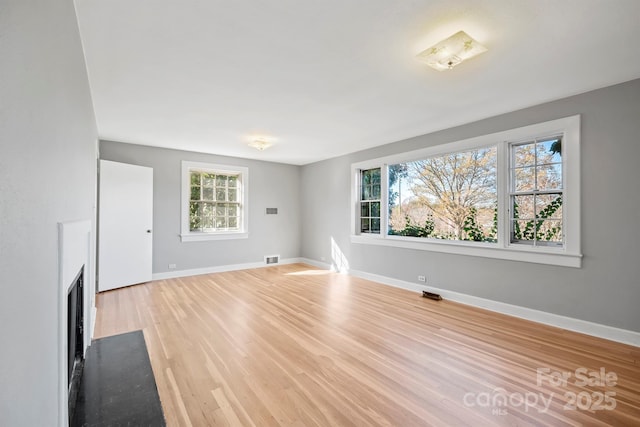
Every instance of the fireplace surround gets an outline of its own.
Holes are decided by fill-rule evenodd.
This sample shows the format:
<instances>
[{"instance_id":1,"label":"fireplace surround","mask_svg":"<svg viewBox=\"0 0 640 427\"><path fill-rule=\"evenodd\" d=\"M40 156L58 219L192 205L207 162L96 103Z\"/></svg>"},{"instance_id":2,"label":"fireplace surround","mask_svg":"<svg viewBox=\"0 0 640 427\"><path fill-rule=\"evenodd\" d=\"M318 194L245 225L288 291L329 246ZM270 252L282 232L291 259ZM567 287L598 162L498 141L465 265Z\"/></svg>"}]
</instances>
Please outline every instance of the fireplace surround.
<instances>
[{"instance_id":1,"label":"fireplace surround","mask_svg":"<svg viewBox=\"0 0 640 427\"><path fill-rule=\"evenodd\" d=\"M68 399L68 414L69 422L71 423L76 405L84 364L84 264L70 286L67 301L67 345Z\"/></svg>"},{"instance_id":2,"label":"fireplace surround","mask_svg":"<svg viewBox=\"0 0 640 427\"><path fill-rule=\"evenodd\" d=\"M68 426L72 409L71 404L75 402L73 383L74 376L80 376L79 365L91 341L95 316L95 274L93 268L95 256L95 241L93 237L93 220L83 220L58 223L58 366L58 427Z\"/></svg>"}]
</instances>

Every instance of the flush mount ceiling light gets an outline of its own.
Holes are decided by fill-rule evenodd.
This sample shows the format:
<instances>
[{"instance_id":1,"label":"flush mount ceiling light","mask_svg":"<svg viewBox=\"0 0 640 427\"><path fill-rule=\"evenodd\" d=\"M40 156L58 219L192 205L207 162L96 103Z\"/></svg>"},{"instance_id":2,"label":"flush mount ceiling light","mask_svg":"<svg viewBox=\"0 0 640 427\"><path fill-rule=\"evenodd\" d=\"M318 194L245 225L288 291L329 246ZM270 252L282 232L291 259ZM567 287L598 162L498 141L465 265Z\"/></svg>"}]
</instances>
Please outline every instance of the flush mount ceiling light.
<instances>
[{"instance_id":1,"label":"flush mount ceiling light","mask_svg":"<svg viewBox=\"0 0 640 427\"><path fill-rule=\"evenodd\" d=\"M442 71L451 69L462 62L488 50L487 49L463 31L459 32L429 48L417 55L417 58L438 71Z\"/></svg>"},{"instance_id":2,"label":"flush mount ceiling light","mask_svg":"<svg viewBox=\"0 0 640 427\"><path fill-rule=\"evenodd\" d=\"M272 143L264 139L256 139L251 141L248 145L253 148L255 148L258 150L262 151L268 148L272 145Z\"/></svg>"}]
</instances>

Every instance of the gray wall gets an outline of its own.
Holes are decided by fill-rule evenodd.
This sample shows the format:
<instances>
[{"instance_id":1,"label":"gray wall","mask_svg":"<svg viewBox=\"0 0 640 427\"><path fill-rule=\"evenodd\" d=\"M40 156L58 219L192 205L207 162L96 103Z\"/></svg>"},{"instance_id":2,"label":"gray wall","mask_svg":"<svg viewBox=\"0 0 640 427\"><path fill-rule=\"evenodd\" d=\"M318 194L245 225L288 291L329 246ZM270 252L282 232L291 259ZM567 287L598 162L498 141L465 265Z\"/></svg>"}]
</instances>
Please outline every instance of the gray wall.
<instances>
[{"instance_id":1,"label":"gray wall","mask_svg":"<svg viewBox=\"0 0 640 427\"><path fill-rule=\"evenodd\" d=\"M640 331L640 194L638 187L640 178L640 79L442 131L398 142L342 157L304 166L301 173L302 201L302 223L312 225L302 230L302 257L331 262L331 238L335 240L354 269L416 283L417 275L426 275L429 284L439 288L635 331ZM350 167L351 163L569 116L582 114L581 133L582 238L583 268L577 269L397 248L350 243Z\"/></svg>"},{"instance_id":2,"label":"gray wall","mask_svg":"<svg viewBox=\"0 0 640 427\"><path fill-rule=\"evenodd\" d=\"M154 171L154 210L153 273L168 272L168 264L176 264L176 271L247 263L262 262L265 255L279 254L283 258L299 257L300 253L300 212L299 167L290 165L204 154L106 141L101 141L100 146L101 159L152 167ZM180 242L181 160L245 166L249 168L249 239L190 242ZM278 215L265 215L266 207L278 207Z\"/></svg>"},{"instance_id":3,"label":"gray wall","mask_svg":"<svg viewBox=\"0 0 640 427\"><path fill-rule=\"evenodd\" d=\"M58 418L58 278L57 222L94 218L96 182L97 134L73 1L1 0L0 9L0 151L0 301L0 426L55 426Z\"/></svg>"}]
</instances>

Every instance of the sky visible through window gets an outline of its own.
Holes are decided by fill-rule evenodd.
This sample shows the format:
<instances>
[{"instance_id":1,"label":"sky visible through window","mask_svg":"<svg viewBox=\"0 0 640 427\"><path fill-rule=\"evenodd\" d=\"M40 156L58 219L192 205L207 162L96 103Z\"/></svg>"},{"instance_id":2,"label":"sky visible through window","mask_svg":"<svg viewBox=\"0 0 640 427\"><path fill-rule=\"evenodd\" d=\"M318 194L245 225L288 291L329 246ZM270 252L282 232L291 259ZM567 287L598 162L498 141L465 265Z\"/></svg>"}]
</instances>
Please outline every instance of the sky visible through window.
<instances>
[{"instance_id":1,"label":"sky visible through window","mask_svg":"<svg viewBox=\"0 0 640 427\"><path fill-rule=\"evenodd\" d=\"M496 147L478 149L454 153L389 166L389 234L396 235L453 240L472 240L495 241L496 235L494 220L497 203L497 180Z\"/></svg>"}]
</instances>

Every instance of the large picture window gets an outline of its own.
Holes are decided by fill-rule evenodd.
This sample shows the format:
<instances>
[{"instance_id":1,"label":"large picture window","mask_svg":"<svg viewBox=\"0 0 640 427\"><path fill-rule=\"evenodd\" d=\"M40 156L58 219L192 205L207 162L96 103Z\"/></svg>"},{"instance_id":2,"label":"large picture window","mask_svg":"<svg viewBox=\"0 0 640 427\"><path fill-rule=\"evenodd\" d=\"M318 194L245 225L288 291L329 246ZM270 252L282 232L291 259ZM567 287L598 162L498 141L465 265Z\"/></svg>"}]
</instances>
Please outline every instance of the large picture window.
<instances>
[{"instance_id":1,"label":"large picture window","mask_svg":"<svg viewBox=\"0 0 640 427\"><path fill-rule=\"evenodd\" d=\"M359 163L352 165L354 217L351 240L355 243L367 243L577 267L581 265L579 198L579 116L575 116L415 151Z\"/></svg>"},{"instance_id":2,"label":"large picture window","mask_svg":"<svg viewBox=\"0 0 640 427\"><path fill-rule=\"evenodd\" d=\"M247 237L247 222L245 213L247 209L247 194L248 172L247 168L234 166L189 162L184 161L182 165L182 230L181 235L182 241L224 239L240 238Z\"/></svg>"},{"instance_id":3,"label":"large picture window","mask_svg":"<svg viewBox=\"0 0 640 427\"><path fill-rule=\"evenodd\" d=\"M389 211L388 234L449 240L496 241L497 181L496 146L460 152L450 153L413 161L389 165L389 192L388 203Z\"/></svg>"}]
</instances>

